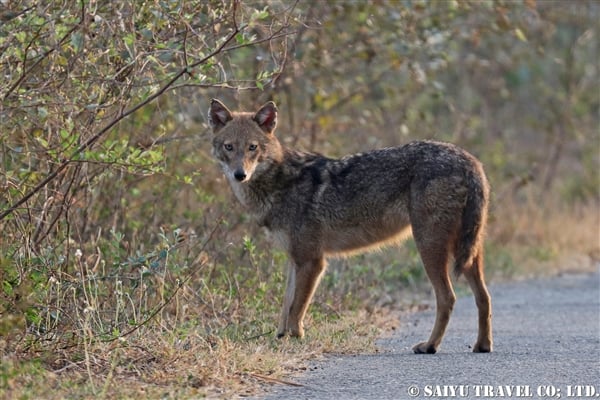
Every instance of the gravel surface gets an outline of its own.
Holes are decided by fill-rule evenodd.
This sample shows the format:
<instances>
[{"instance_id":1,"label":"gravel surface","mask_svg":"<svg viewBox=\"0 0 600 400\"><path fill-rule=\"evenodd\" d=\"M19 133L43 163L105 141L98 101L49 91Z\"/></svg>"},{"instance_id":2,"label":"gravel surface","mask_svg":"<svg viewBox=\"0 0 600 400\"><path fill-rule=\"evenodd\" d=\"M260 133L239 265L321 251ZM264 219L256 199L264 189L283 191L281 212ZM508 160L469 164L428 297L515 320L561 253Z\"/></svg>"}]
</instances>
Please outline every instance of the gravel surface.
<instances>
[{"instance_id":1,"label":"gravel surface","mask_svg":"<svg viewBox=\"0 0 600 400\"><path fill-rule=\"evenodd\" d=\"M264 399L383 399L436 398L600 398L600 272L563 276L490 286L493 307L494 353L474 355L469 347L475 342L477 326L476 309L471 295L458 299L440 351L434 355L415 355L411 350L412 345L427 338L433 324L434 310L419 312L404 318L394 337L379 340L380 353L372 355L342 356L331 355L322 361L311 364L306 374L290 379L304 386L298 387L276 385Z\"/></svg>"}]
</instances>

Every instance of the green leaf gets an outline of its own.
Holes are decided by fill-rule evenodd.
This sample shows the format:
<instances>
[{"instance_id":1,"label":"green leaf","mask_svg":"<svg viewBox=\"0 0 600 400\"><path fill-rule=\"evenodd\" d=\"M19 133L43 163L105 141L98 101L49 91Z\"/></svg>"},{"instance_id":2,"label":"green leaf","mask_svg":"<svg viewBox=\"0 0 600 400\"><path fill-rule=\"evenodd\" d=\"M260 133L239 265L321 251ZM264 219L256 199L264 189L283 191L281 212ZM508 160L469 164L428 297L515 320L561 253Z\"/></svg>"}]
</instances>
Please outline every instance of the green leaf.
<instances>
[{"instance_id":1,"label":"green leaf","mask_svg":"<svg viewBox=\"0 0 600 400\"><path fill-rule=\"evenodd\" d=\"M37 112L38 110L38 116L43 119L44 119L48 116L48 112L47 108L43 107L38 107Z\"/></svg>"},{"instance_id":2,"label":"green leaf","mask_svg":"<svg viewBox=\"0 0 600 400\"><path fill-rule=\"evenodd\" d=\"M5 281L3 281L2 284L3 291L5 295L10 296L14 293L12 285L9 282Z\"/></svg>"},{"instance_id":3,"label":"green leaf","mask_svg":"<svg viewBox=\"0 0 600 400\"><path fill-rule=\"evenodd\" d=\"M71 36L71 44L76 52L80 51L83 46L84 42L84 37L82 33L78 32L74 32Z\"/></svg>"},{"instance_id":4,"label":"green leaf","mask_svg":"<svg viewBox=\"0 0 600 400\"><path fill-rule=\"evenodd\" d=\"M238 44L242 45L248 43L248 38L246 38L244 34L241 32L237 34L236 33L235 39L237 43Z\"/></svg>"},{"instance_id":5,"label":"green leaf","mask_svg":"<svg viewBox=\"0 0 600 400\"><path fill-rule=\"evenodd\" d=\"M256 10L251 16L251 21L254 21L263 20L269 17L268 7L266 7L261 10Z\"/></svg>"},{"instance_id":6,"label":"green leaf","mask_svg":"<svg viewBox=\"0 0 600 400\"><path fill-rule=\"evenodd\" d=\"M48 146L48 141L41 137L36 137L36 140L45 148L49 147Z\"/></svg>"},{"instance_id":7,"label":"green leaf","mask_svg":"<svg viewBox=\"0 0 600 400\"><path fill-rule=\"evenodd\" d=\"M521 29L519 28L515 28L514 32L515 32L516 37L523 42L527 42L527 39L525 35Z\"/></svg>"}]
</instances>

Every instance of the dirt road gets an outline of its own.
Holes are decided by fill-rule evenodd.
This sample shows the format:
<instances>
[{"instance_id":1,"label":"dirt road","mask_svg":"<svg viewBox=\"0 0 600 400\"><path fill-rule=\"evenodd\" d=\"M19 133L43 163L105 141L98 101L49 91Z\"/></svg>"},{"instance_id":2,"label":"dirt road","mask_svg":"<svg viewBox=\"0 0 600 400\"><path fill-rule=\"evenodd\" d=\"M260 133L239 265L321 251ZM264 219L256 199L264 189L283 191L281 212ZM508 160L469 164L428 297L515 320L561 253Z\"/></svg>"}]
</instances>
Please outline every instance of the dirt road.
<instances>
[{"instance_id":1,"label":"dirt road","mask_svg":"<svg viewBox=\"0 0 600 400\"><path fill-rule=\"evenodd\" d=\"M581 275L563 275L558 277L490 286L493 302L495 350L489 354L474 354L469 350L476 336L476 309L471 295L459 299L440 350L436 355L414 355L411 350L412 345L426 338L433 323L434 311L417 313L402 321L398 332L391 338L380 341L381 354L352 356L329 356L324 361L312 364L307 373L294 379L303 387L276 386L266 399L336 399L481 398L600 398L600 272Z\"/></svg>"}]
</instances>

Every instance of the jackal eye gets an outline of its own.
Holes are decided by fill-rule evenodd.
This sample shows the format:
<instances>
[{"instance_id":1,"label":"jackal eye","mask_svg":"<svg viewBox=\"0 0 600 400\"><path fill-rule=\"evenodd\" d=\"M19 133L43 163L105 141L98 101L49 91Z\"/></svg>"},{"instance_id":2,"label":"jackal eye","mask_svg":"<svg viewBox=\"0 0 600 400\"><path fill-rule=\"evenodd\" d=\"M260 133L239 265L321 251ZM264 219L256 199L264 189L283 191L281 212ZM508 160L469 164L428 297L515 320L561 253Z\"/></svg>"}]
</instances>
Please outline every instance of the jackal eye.
<instances>
[{"instance_id":1,"label":"jackal eye","mask_svg":"<svg viewBox=\"0 0 600 400\"><path fill-rule=\"evenodd\" d=\"M257 149L257 145L255 144L250 144L248 148L250 152L251 151L255 151Z\"/></svg>"},{"instance_id":2,"label":"jackal eye","mask_svg":"<svg viewBox=\"0 0 600 400\"><path fill-rule=\"evenodd\" d=\"M224 146L225 150L228 151L233 151L233 145L229 143L225 143Z\"/></svg>"}]
</instances>

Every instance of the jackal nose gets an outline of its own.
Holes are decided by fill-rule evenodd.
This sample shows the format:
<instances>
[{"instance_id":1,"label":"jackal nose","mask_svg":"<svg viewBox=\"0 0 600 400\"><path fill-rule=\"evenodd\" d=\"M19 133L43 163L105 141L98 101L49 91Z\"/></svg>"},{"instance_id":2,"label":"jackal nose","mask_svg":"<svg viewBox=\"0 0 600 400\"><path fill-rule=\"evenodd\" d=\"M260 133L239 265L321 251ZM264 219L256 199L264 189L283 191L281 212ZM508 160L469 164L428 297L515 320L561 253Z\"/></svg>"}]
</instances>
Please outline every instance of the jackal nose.
<instances>
[{"instance_id":1,"label":"jackal nose","mask_svg":"<svg viewBox=\"0 0 600 400\"><path fill-rule=\"evenodd\" d=\"M234 177L237 181L241 182L245 180L247 176L245 172L240 170L234 172Z\"/></svg>"}]
</instances>

